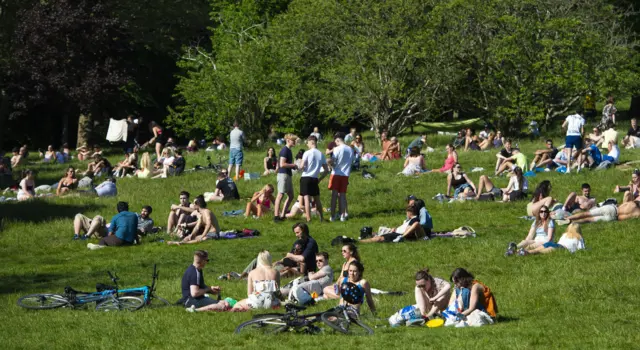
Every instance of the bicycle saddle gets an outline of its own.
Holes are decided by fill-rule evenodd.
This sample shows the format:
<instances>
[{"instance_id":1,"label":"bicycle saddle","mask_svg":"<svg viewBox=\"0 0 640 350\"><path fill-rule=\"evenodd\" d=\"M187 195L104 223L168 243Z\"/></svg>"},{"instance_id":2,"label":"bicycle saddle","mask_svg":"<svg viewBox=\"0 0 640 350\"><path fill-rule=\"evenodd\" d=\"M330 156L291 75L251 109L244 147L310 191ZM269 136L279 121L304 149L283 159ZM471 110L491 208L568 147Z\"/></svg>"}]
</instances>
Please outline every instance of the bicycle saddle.
<instances>
[{"instance_id":1,"label":"bicycle saddle","mask_svg":"<svg viewBox=\"0 0 640 350\"><path fill-rule=\"evenodd\" d=\"M289 311L290 310L295 310L299 311L306 310L306 307L302 306L298 306L298 305L290 303L291 304L285 304L285 308Z\"/></svg>"}]
</instances>

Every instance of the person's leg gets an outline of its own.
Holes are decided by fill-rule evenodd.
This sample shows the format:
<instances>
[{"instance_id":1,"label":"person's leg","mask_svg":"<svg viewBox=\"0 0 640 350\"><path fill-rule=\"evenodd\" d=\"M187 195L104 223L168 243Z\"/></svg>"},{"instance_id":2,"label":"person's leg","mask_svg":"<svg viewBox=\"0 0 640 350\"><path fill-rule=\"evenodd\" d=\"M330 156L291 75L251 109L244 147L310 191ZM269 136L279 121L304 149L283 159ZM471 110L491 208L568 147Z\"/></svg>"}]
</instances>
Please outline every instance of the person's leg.
<instances>
[{"instance_id":1,"label":"person's leg","mask_svg":"<svg viewBox=\"0 0 640 350\"><path fill-rule=\"evenodd\" d=\"M572 148L564 148L563 151L565 153L567 160L566 172L569 173L570 171L571 166L571 162Z\"/></svg>"},{"instance_id":2,"label":"person's leg","mask_svg":"<svg viewBox=\"0 0 640 350\"><path fill-rule=\"evenodd\" d=\"M566 211L570 211L573 207L575 205L575 201L577 197L577 195L575 192L571 192L568 196L564 203L563 208Z\"/></svg>"},{"instance_id":3,"label":"person's leg","mask_svg":"<svg viewBox=\"0 0 640 350\"><path fill-rule=\"evenodd\" d=\"M567 219L568 220L574 223L587 222L595 222L595 217L600 213L596 210L591 209L593 210L581 212L569 216Z\"/></svg>"},{"instance_id":4,"label":"person's leg","mask_svg":"<svg viewBox=\"0 0 640 350\"><path fill-rule=\"evenodd\" d=\"M86 233L86 237L90 237L94 235L97 237L95 238L100 238L102 232L103 234L104 232L104 224L105 226L104 218L101 216L95 216L91 221L89 228Z\"/></svg>"},{"instance_id":5,"label":"person's leg","mask_svg":"<svg viewBox=\"0 0 640 350\"><path fill-rule=\"evenodd\" d=\"M307 222L310 222L311 220L311 216L310 211L311 213L310 202L310 196L308 195L304 195L303 197L304 207L304 211Z\"/></svg>"},{"instance_id":6,"label":"person's leg","mask_svg":"<svg viewBox=\"0 0 640 350\"><path fill-rule=\"evenodd\" d=\"M500 166L496 174L496 175L500 175L502 172L510 170L513 166L513 164L509 161L504 161Z\"/></svg>"},{"instance_id":7,"label":"person's leg","mask_svg":"<svg viewBox=\"0 0 640 350\"><path fill-rule=\"evenodd\" d=\"M384 236L380 235L381 236L376 236L371 238L365 239L358 241L361 243L375 243L384 242L385 240Z\"/></svg>"},{"instance_id":8,"label":"person's leg","mask_svg":"<svg viewBox=\"0 0 640 350\"><path fill-rule=\"evenodd\" d=\"M532 204L532 216L536 216L537 217L539 210L543 207L541 206L546 206L551 209L551 205L555 202L553 198L550 196L546 197L541 200L537 202Z\"/></svg>"},{"instance_id":9,"label":"person's leg","mask_svg":"<svg viewBox=\"0 0 640 350\"><path fill-rule=\"evenodd\" d=\"M155 159L159 159L161 158L162 144L160 143L155 143L155 147L156 153L157 158Z\"/></svg>"},{"instance_id":10,"label":"person's leg","mask_svg":"<svg viewBox=\"0 0 640 350\"><path fill-rule=\"evenodd\" d=\"M530 166L531 169L533 169L535 168L538 161L542 160L542 157L543 155L536 153L534 157Z\"/></svg>"},{"instance_id":11,"label":"person's leg","mask_svg":"<svg viewBox=\"0 0 640 350\"><path fill-rule=\"evenodd\" d=\"M249 217L253 212L253 204L254 203L250 202L248 203L247 203L245 212L244 216L247 217Z\"/></svg>"},{"instance_id":12,"label":"person's leg","mask_svg":"<svg viewBox=\"0 0 640 350\"><path fill-rule=\"evenodd\" d=\"M124 245L124 241L121 240L121 239L114 235L109 235L107 236L102 238L99 243L100 246L120 246Z\"/></svg>"},{"instance_id":13,"label":"person's leg","mask_svg":"<svg viewBox=\"0 0 640 350\"><path fill-rule=\"evenodd\" d=\"M545 247L541 245L529 250L527 250L527 253L531 255L540 254L547 254L557 249L553 248L550 247L546 248Z\"/></svg>"},{"instance_id":14,"label":"person's leg","mask_svg":"<svg viewBox=\"0 0 640 350\"><path fill-rule=\"evenodd\" d=\"M176 225L176 221L178 218L177 214L176 212L178 211L171 210L168 217L167 224L167 234L171 234Z\"/></svg>"},{"instance_id":15,"label":"person's leg","mask_svg":"<svg viewBox=\"0 0 640 350\"><path fill-rule=\"evenodd\" d=\"M478 199L483 192L483 189L487 189L485 190L489 193L494 186L490 179L485 175L481 175L479 179L478 185L477 188L476 199Z\"/></svg>"},{"instance_id":16,"label":"person's leg","mask_svg":"<svg viewBox=\"0 0 640 350\"><path fill-rule=\"evenodd\" d=\"M330 211L332 220L336 217L335 214L337 201L338 199L338 193L336 190L332 190L332 193L330 207Z\"/></svg>"},{"instance_id":17,"label":"person's leg","mask_svg":"<svg viewBox=\"0 0 640 350\"><path fill-rule=\"evenodd\" d=\"M634 200L634 198L631 192L629 191L625 191L623 197L623 203L630 202Z\"/></svg>"},{"instance_id":18,"label":"person's leg","mask_svg":"<svg viewBox=\"0 0 640 350\"><path fill-rule=\"evenodd\" d=\"M284 217L288 211L289 207L291 203L294 199L294 194L292 189L287 193L287 197L281 211L281 217L285 218Z\"/></svg>"},{"instance_id":19,"label":"person's leg","mask_svg":"<svg viewBox=\"0 0 640 350\"><path fill-rule=\"evenodd\" d=\"M314 196L314 198L316 209L317 212L321 223L324 219L323 218L323 209L322 205L319 194L318 196ZM309 212L310 214L310 209Z\"/></svg>"},{"instance_id":20,"label":"person's leg","mask_svg":"<svg viewBox=\"0 0 640 350\"><path fill-rule=\"evenodd\" d=\"M274 205L274 217L279 217L280 215L279 216L280 210L279 212L280 203L284 194L282 193L278 193L278 196L277 194L276 199Z\"/></svg>"},{"instance_id":21,"label":"person's leg","mask_svg":"<svg viewBox=\"0 0 640 350\"><path fill-rule=\"evenodd\" d=\"M503 160L500 158L498 158L496 162L495 169L494 168L494 173L498 174L497 173L499 168Z\"/></svg>"},{"instance_id":22,"label":"person's leg","mask_svg":"<svg viewBox=\"0 0 640 350\"><path fill-rule=\"evenodd\" d=\"M527 239L523 240L519 243L518 242L517 248L525 248L532 245L536 243L536 241L534 240L525 240Z\"/></svg>"},{"instance_id":23,"label":"person's leg","mask_svg":"<svg viewBox=\"0 0 640 350\"><path fill-rule=\"evenodd\" d=\"M89 223L90 219L82 214L76 214L75 218L74 219L74 236L78 237L79 236L81 232L86 232L89 228L90 224Z\"/></svg>"},{"instance_id":24,"label":"person's leg","mask_svg":"<svg viewBox=\"0 0 640 350\"><path fill-rule=\"evenodd\" d=\"M337 285L336 284L332 284L332 285L325 287L322 294L325 299L339 299L340 297L339 295L335 293Z\"/></svg>"},{"instance_id":25,"label":"person's leg","mask_svg":"<svg viewBox=\"0 0 640 350\"><path fill-rule=\"evenodd\" d=\"M347 202L347 193L345 192L339 194L340 215L345 217L348 215Z\"/></svg>"},{"instance_id":26,"label":"person's leg","mask_svg":"<svg viewBox=\"0 0 640 350\"><path fill-rule=\"evenodd\" d=\"M198 312L211 311L225 311L230 308L230 306L228 302L224 300L222 300L214 304L210 304L196 309L194 310Z\"/></svg>"}]
</instances>

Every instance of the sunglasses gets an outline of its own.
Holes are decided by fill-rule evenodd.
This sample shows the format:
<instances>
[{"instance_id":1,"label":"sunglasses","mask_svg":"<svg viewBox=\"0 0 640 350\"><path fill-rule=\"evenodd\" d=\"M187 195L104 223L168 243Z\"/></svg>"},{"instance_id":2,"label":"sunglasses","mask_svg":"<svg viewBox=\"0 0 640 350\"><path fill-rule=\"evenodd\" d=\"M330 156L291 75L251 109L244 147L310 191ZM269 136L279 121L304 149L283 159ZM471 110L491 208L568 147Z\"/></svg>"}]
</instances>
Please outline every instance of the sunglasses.
<instances>
[{"instance_id":1,"label":"sunglasses","mask_svg":"<svg viewBox=\"0 0 640 350\"><path fill-rule=\"evenodd\" d=\"M425 289L426 288L426 284L418 284L415 286L421 289Z\"/></svg>"},{"instance_id":2,"label":"sunglasses","mask_svg":"<svg viewBox=\"0 0 640 350\"><path fill-rule=\"evenodd\" d=\"M549 213L549 211L543 210L542 211L541 209L540 214L546 213Z\"/></svg>"},{"instance_id":3,"label":"sunglasses","mask_svg":"<svg viewBox=\"0 0 640 350\"><path fill-rule=\"evenodd\" d=\"M348 253L349 251L350 250L343 249L342 252L344 253Z\"/></svg>"}]
</instances>

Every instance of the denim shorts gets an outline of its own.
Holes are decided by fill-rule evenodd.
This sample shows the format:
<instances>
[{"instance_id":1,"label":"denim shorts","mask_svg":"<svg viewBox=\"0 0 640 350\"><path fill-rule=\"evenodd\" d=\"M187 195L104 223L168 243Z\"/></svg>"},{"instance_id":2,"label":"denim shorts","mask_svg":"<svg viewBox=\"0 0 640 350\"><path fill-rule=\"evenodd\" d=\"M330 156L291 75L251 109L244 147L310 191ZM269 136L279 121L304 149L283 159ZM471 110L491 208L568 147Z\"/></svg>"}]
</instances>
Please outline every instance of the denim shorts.
<instances>
[{"instance_id":1,"label":"denim shorts","mask_svg":"<svg viewBox=\"0 0 640 350\"><path fill-rule=\"evenodd\" d=\"M229 164L232 165L242 165L243 161L243 153L242 149L240 149L232 148L231 150L230 148L229 159Z\"/></svg>"}]
</instances>

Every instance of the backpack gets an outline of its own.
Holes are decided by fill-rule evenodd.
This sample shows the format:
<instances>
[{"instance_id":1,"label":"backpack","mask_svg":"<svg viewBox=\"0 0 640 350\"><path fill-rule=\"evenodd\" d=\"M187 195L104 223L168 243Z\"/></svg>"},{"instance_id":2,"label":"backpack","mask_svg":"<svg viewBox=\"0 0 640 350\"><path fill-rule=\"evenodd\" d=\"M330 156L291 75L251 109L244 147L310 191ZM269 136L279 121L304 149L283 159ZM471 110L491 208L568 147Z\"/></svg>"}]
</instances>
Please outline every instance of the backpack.
<instances>
[{"instance_id":1,"label":"backpack","mask_svg":"<svg viewBox=\"0 0 640 350\"><path fill-rule=\"evenodd\" d=\"M492 292L489 287L488 287L480 281L474 280L474 283L477 283L484 287L484 292L483 294L484 298L484 303L486 310L487 314L489 314L492 318L496 318L498 312L498 308L496 300Z\"/></svg>"}]
</instances>

